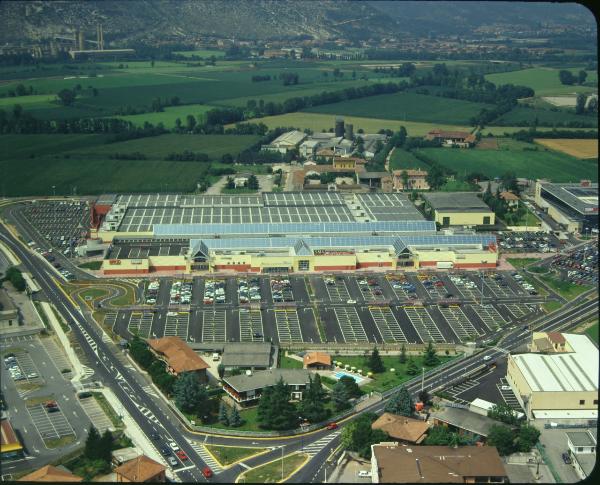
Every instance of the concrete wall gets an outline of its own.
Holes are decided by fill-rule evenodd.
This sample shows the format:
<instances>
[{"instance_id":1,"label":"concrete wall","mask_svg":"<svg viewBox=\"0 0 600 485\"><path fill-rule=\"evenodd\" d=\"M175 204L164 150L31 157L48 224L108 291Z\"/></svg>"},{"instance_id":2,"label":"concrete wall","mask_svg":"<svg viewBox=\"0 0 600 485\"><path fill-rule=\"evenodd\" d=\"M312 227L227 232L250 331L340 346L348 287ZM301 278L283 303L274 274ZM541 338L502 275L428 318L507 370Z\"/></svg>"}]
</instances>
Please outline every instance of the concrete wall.
<instances>
[{"instance_id":1,"label":"concrete wall","mask_svg":"<svg viewBox=\"0 0 600 485\"><path fill-rule=\"evenodd\" d=\"M445 217L449 217L450 219L449 225L454 226L463 226L470 227L484 224L484 217L489 217L490 221L489 224L495 224L495 214L491 211L482 209L482 212L446 212L448 211L440 212L435 209L435 221L441 225L444 225L443 221Z\"/></svg>"}]
</instances>

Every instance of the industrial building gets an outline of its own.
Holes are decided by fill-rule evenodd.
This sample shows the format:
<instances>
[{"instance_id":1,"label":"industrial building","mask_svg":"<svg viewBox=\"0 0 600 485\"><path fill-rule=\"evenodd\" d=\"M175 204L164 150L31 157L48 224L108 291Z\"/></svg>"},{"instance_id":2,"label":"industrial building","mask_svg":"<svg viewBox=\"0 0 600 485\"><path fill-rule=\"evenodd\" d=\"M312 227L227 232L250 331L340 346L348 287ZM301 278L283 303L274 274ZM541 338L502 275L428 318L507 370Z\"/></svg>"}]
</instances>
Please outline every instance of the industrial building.
<instances>
[{"instance_id":1,"label":"industrial building","mask_svg":"<svg viewBox=\"0 0 600 485\"><path fill-rule=\"evenodd\" d=\"M484 225L495 225L495 214L474 192L433 192L422 195L426 203L426 207L430 210L436 223L443 227L453 226L472 227Z\"/></svg>"},{"instance_id":2,"label":"industrial building","mask_svg":"<svg viewBox=\"0 0 600 485\"><path fill-rule=\"evenodd\" d=\"M506 378L516 397L530 419L596 419L598 408L598 383L599 361L598 349L586 335L534 332L530 346L531 353L509 355Z\"/></svg>"},{"instance_id":3,"label":"industrial building","mask_svg":"<svg viewBox=\"0 0 600 485\"><path fill-rule=\"evenodd\" d=\"M289 192L234 196L178 195L136 195L102 196L92 208L92 219L97 222L91 236L111 244L102 266L105 275L143 274L159 271L204 271L217 272L228 271L265 273L272 272L351 270L370 268L383 268L387 269L432 267L457 268L493 268L497 264L496 236L470 234L450 235L438 233L434 222L426 220L404 194L363 193L343 195L336 192Z\"/></svg>"},{"instance_id":4,"label":"industrial building","mask_svg":"<svg viewBox=\"0 0 600 485\"><path fill-rule=\"evenodd\" d=\"M582 181L578 184L572 183L558 184L537 180L535 187L535 201L538 206L546 211L550 217L568 232L587 232L598 228L598 184L587 181Z\"/></svg>"}]
</instances>

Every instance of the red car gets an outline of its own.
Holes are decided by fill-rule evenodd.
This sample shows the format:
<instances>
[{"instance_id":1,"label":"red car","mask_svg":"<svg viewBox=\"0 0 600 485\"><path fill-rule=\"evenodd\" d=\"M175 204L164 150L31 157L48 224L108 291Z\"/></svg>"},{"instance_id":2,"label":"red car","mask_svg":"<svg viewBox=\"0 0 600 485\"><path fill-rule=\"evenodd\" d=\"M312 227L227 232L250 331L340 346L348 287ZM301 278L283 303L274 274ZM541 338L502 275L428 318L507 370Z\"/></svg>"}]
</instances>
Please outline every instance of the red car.
<instances>
[{"instance_id":1,"label":"red car","mask_svg":"<svg viewBox=\"0 0 600 485\"><path fill-rule=\"evenodd\" d=\"M205 478L211 478L213 475L213 473L211 469L207 466L202 469L202 473Z\"/></svg>"},{"instance_id":2,"label":"red car","mask_svg":"<svg viewBox=\"0 0 600 485\"><path fill-rule=\"evenodd\" d=\"M183 450L180 450L176 452L176 455L182 460L186 460L189 458Z\"/></svg>"},{"instance_id":3,"label":"red car","mask_svg":"<svg viewBox=\"0 0 600 485\"><path fill-rule=\"evenodd\" d=\"M326 428L329 430L334 430L338 428L338 427L337 423L333 422L331 423L329 423Z\"/></svg>"}]
</instances>

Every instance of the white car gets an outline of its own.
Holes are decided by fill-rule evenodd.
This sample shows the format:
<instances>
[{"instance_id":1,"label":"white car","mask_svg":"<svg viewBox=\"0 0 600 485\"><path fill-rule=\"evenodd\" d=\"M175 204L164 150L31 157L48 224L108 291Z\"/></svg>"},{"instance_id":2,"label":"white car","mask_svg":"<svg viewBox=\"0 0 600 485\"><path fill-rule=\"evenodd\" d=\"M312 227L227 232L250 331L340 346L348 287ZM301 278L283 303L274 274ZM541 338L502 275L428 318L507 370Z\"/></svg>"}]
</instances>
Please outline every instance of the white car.
<instances>
[{"instance_id":1,"label":"white car","mask_svg":"<svg viewBox=\"0 0 600 485\"><path fill-rule=\"evenodd\" d=\"M176 443L172 441L173 442L169 442L169 444L170 448L174 451L179 451L180 449L180 447Z\"/></svg>"},{"instance_id":2,"label":"white car","mask_svg":"<svg viewBox=\"0 0 600 485\"><path fill-rule=\"evenodd\" d=\"M360 477L367 478L372 476L371 472L364 470L360 470L358 473L358 477Z\"/></svg>"},{"instance_id":3,"label":"white car","mask_svg":"<svg viewBox=\"0 0 600 485\"><path fill-rule=\"evenodd\" d=\"M356 300L350 299L348 301L347 299L347 304L355 304L357 303Z\"/></svg>"},{"instance_id":4,"label":"white car","mask_svg":"<svg viewBox=\"0 0 600 485\"><path fill-rule=\"evenodd\" d=\"M491 360L491 356L487 355L483 357L484 362L485 361L487 361Z\"/></svg>"}]
</instances>

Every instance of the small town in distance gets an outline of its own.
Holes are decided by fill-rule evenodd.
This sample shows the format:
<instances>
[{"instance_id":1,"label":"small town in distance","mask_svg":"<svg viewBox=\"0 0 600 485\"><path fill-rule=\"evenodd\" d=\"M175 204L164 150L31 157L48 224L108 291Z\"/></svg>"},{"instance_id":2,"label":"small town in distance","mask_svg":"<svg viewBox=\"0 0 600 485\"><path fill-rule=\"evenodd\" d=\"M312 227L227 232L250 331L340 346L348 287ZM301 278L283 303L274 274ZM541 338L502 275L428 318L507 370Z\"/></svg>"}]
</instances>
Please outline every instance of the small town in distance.
<instances>
[{"instance_id":1,"label":"small town in distance","mask_svg":"<svg viewBox=\"0 0 600 485\"><path fill-rule=\"evenodd\" d=\"M4 482L359 483L574 483L591 478L596 464L599 363L598 340L598 138L597 33L593 14L582 5L467 2L439 2L436 20L426 4L414 2L231 1L226 9L210 1L87 2L16 1L0 3L0 301L1 415L0 479Z\"/></svg>"}]
</instances>

